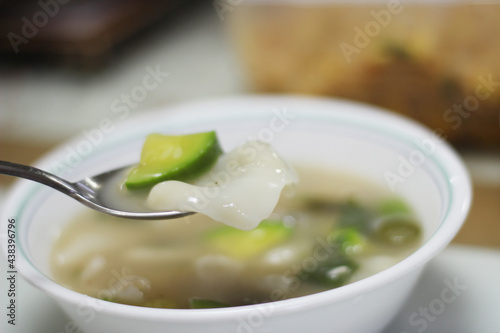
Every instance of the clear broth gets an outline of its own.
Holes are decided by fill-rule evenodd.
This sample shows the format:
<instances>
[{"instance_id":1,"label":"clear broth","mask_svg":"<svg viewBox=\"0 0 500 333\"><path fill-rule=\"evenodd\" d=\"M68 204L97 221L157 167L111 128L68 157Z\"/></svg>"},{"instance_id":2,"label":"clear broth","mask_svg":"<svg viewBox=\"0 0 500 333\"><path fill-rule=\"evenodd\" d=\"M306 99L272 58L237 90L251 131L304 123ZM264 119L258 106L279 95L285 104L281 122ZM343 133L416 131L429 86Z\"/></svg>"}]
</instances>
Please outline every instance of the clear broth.
<instances>
[{"instance_id":1,"label":"clear broth","mask_svg":"<svg viewBox=\"0 0 500 333\"><path fill-rule=\"evenodd\" d=\"M52 250L51 257L51 269L55 281L75 291L105 300L134 305L171 308L190 308L190 299L195 298L210 300L231 306L259 303L301 296L324 291L332 288L302 278L321 264L325 254L332 250L329 236L337 229L338 213L310 210L305 203L311 198L319 198L334 204L354 200L360 205L372 209L380 202L394 197L389 190L354 176L325 170L306 168L296 168L300 178L299 184L283 193L281 199L271 219L280 221L290 231L283 239L261 249L242 254L236 243L233 250L219 246L210 238L215 229L228 228L200 214L176 220L158 221L135 221L120 219L92 212L86 212L64 227ZM397 263L413 252L420 244L420 238L404 246L394 246L370 241L362 252L352 252L349 256L358 263L359 267L345 283L351 283L377 273Z\"/></svg>"}]
</instances>

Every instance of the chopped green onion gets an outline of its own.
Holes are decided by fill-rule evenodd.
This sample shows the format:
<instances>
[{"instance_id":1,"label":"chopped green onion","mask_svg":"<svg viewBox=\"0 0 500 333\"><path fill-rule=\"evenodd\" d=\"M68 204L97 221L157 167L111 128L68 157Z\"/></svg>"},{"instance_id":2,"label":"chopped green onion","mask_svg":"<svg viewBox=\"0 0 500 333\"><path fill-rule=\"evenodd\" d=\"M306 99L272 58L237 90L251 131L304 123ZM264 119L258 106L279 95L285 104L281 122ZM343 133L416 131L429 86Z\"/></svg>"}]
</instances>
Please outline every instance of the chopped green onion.
<instances>
[{"instance_id":1,"label":"chopped green onion","mask_svg":"<svg viewBox=\"0 0 500 333\"><path fill-rule=\"evenodd\" d=\"M416 241L420 237L421 229L419 225L410 217L406 215L394 215L386 217L379 220L376 227L375 234L379 240L387 244L395 246L401 246L410 244Z\"/></svg>"},{"instance_id":2,"label":"chopped green onion","mask_svg":"<svg viewBox=\"0 0 500 333\"><path fill-rule=\"evenodd\" d=\"M396 214L411 214L411 210L408 206L406 202L399 198L391 198L380 203L378 210L379 214L384 216Z\"/></svg>"},{"instance_id":3,"label":"chopped green onion","mask_svg":"<svg viewBox=\"0 0 500 333\"><path fill-rule=\"evenodd\" d=\"M345 254L349 255L358 254L362 252L366 248L367 244L365 237L355 228L341 228L334 231L329 237L330 242L334 244L338 248Z\"/></svg>"},{"instance_id":4,"label":"chopped green onion","mask_svg":"<svg viewBox=\"0 0 500 333\"><path fill-rule=\"evenodd\" d=\"M332 288L336 288L346 284L351 277L358 268L358 264L346 256L339 253L333 253L328 259L319 262L316 268L312 271L304 271L299 274L299 277L306 281L316 283L325 287Z\"/></svg>"},{"instance_id":5,"label":"chopped green onion","mask_svg":"<svg viewBox=\"0 0 500 333\"><path fill-rule=\"evenodd\" d=\"M353 201L349 201L340 207L340 215L338 225L340 227L354 228L358 230L363 233L368 233L370 229L370 225L373 220L373 216L372 212L368 209L364 207Z\"/></svg>"}]
</instances>

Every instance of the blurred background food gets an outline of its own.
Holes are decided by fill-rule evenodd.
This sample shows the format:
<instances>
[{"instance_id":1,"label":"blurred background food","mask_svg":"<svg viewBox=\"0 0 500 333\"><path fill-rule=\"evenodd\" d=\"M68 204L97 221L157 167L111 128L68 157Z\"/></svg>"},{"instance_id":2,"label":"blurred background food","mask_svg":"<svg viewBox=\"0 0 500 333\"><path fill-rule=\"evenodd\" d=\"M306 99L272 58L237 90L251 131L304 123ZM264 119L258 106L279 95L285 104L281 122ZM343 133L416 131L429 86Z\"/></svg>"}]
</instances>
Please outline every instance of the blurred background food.
<instances>
[{"instance_id":1,"label":"blurred background food","mask_svg":"<svg viewBox=\"0 0 500 333\"><path fill-rule=\"evenodd\" d=\"M377 105L408 116L428 126L456 147L471 170L475 184L475 200L469 220L457 238L459 242L500 247L500 132L500 46L497 35L500 30L500 2L496 1L321 1L321 6L310 1L153 0L26 0L0 1L0 159L30 164L57 144L76 135L85 135L97 142L105 132L99 130L103 120L115 125L134 115L181 102L244 93L283 93L339 97ZM0 175L0 190L12 184L12 179Z\"/></svg>"},{"instance_id":2,"label":"blurred background food","mask_svg":"<svg viewBox=\"0 0 500 333\"><path fill-rule=\"evenodd\" d=\"M234 22L239 31L237 42L253 89L262 92L311 94L348 98L377 105L407 115L424 123L456 145L462 147L500 147L499 113L500 107L500 46L495 33L500 30L500 4L452 4L439 1L433 3L372 1L361 6L358 2L350 3L291 6L279 5L271 6L255 5L238 12Z\"/></svg>"},{"instance_id":3,"label":"blurred background food","mask_svg":"<svg viewBox=\"0 0 500 333\"><path fill-rule=\"evenodd\" d=\"M1 40L0 49L4 56L9 56L14 61L37 61L44 60L48 62L70 65L76 67L95 67L103 64L111 55L113 49L143 30L150 27L178 5L182 0L150 0L146 2L134 0L47 0L43 1L20 0L1 2L0 22L1 30L6 37Z\"/></svg>"}]
</instances>

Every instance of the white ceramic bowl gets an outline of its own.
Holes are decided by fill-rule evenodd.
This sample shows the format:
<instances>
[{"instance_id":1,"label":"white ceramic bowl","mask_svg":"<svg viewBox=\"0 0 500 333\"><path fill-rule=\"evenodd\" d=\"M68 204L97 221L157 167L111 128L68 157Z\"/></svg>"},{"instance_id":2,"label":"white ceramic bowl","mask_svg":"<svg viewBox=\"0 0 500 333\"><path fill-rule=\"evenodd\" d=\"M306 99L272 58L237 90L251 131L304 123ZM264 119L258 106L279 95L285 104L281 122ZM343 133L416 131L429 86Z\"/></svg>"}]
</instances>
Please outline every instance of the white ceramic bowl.
<instances>
[{"instance_id":1,"label":"white ceramic bowl","mask_svg":"<svg viewBox=\"0 0 500 333\"><path fill-rule=\"evenodd\" d=\"M17 267L24 278L54 298L74 322L85 332L173 332L177 333L270 332L298 333L309 332L380 332L396 314L409 295L426 263L450 242L464 221L471 203L471 184L463 164L450 147L426 129L399 116L363 105L341 101L311 98L262 96L229 98L183 105L128 119L126 112L113 114L103 120L98 127L85 131L82 136L60 147L40 161L37 166L57 173L71 180L78 180L90 174L137 161L144 137L151 132L180 133L217 129L224 149L229 150L250 137L257 137L269 142L290 162L304 162L354 172L392 189L411 203L423 223L424 243L414 254L392 267L365 279L340 288L308 296L265 304L221 309L183 310L143 308L106 302L77 293L55 283L51 278L48 259L51 246L61 227L77 212L86 208L53 190L28 181L20 181L9 194L1 219L2 235L6 234L7 219L16 219ZM1 246L6 253L7 244L4 236Z\"/></svg>"}]
</instances>

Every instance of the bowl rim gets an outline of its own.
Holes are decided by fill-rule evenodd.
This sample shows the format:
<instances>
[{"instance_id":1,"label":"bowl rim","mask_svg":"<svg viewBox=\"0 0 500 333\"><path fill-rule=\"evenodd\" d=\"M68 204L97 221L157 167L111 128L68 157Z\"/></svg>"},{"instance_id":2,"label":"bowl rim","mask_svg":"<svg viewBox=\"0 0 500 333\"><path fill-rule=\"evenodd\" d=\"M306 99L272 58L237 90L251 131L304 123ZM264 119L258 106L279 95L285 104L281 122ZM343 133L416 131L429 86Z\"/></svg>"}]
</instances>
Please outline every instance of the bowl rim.
<instances>
[{"instance_id":1,"label":"bowl rim","mask_svg":"<svg viewBox=\"0 0 500 333\"><path fill-rule=\"evenodd\" d=\"M120 304L97 299L84 295L61 286L47 277L31 264L28 259L19 254L17 260L19 272L26 280L57 300L77 305L88 304L89 299L93 300L95 308L98 312L160 321L179 322L185 321L200 322L207 322L225 319L234 319L234 314L245 314L257 311L269 306L273 307L272 314L276 315L320 307L326 304L343 300L369 291L410 273L417 267L422 266L435 256L453 239L465 220L472 202L472 187L469 175L459 156L450 145L438 137L429 129L412 120L384 109L362 103L330 98L278 95L242 95L204 100L168 106L149 113L144 116L133 116L120 125L122 132L132 128L156 115L174 119L186 119L195 114L200 117L208 106L223 106L250 103L271 107L285 104L302 105L314 110L310 114L320 114L329 119L341 116L356 123L356 117L370 117L371 122L387 130L389 123L403 136L420 135L433 137L439 156L432 155L432 162L438 164L445 176L451 176L445 182L455 195L448 203L448 211L441 220L439 226L429 239L412 254L397 264L374 275L339 288L305 296L267 303L226 308L212 309L163 309L149 308ZM18 181L7 194L4 207L17 207L24 201L35 184L30 182ZM62 148L84 137L80 135L57 147L34 164L39 167L47 166L61 155ZM351 109L348 114L341 114L342 107ZM2 215L3 220L10 218L3 208ZM7 247L2 245L4 256ZM19 253L23 251L18 242ZM329 109L328 113L322 109Z\"/></svg>"}]
</instances>

